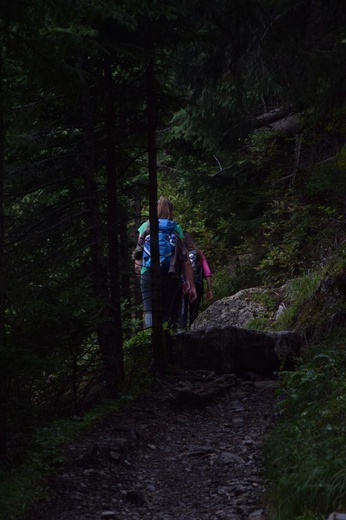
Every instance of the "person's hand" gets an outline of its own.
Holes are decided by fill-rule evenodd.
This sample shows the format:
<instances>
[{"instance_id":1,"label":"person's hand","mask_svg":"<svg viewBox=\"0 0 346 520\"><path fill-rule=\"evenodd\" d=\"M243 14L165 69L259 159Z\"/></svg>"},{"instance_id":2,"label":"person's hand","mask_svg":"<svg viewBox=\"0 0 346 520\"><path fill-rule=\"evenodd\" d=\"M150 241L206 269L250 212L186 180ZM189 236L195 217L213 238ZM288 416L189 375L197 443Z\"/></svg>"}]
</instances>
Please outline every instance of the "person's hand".
<instances>
[{"instance_id":1,"label":"person's hand","mask_svg":"<svg viewBox=\"0 0 346 520\"><path fill-rule=\"evenodd\" d=\"M196 289L195 287L191 287L189 291L189 303L193 303L197 298L197 294Z\"/></svg>"},{"instance_id":2,"label":"person's hand","mask_svg":"<svg viewBox=\"0 0 346 520\"><path fill-rule=\"evenodd\" d=\"M213 298L213 292L214 291L210 290L206 292L208 293L207 294L206 296L208 301L211 301Z\"/></svg>"},{"instance_id":3,"label":"person's hand","mask_svg":"<svg viewBox=\"0 0 346 520\"><path fill-rule=\"evenodd\" d=\"M141 267L141 261L139 260L135 260L135 273L136 275L140 275Z\"/></svg>"},{"instance_id":4,"label":"person's hand","mask_svg":"<svg viewBox=\"0 0 346 520\"><path fill-rule=\"evenodd\" d=\"M191 287L190 283L187 281L186 280L183 284L183 294L185 295L190 291Z\"/></svg>"}]
</instances>

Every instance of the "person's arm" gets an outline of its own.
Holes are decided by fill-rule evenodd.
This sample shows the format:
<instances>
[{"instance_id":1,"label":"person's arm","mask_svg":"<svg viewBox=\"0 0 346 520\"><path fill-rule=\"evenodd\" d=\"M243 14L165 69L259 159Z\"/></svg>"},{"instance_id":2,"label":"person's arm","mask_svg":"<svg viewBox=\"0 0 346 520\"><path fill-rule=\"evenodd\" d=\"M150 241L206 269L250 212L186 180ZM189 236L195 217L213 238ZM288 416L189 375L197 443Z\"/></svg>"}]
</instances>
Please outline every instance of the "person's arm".
<instances>
[{"instance_id":1,"label":"person's arm","mask_svg":"<svg viewBox=\"0 0 346 520\"><path fill-rule=\"evenodd\" d=\"M147 221L138 228L139 234L137 244L132 256L133 256L134 262L135 273L136 275L140 275L142 264L143 249L144 243L145 232L148 225Z\"/></svg>"},{"instance_id":2,"label":"person's arm","mask_svg":"<svg viewBox=\"0 0 346 520\"><path fill-rule=\"evenodd\" d=\"M132 256L134 260L134 265L135 273L136 275L140 275L142 264L143 249L143 245L139 242L141 242L141 235L139 235L138 242Z\"/></svg>"},{"instance_id":3,"label":"person's arm","mask_svg":"<svg viewBox=\"0 0 346 520\"><path fill-rule=\"evenodd\" d=\"M140 259L135 259L135 273L136 275L140 275L141 274L142 260Z\"/></svg>"},{"instance_id":4,"label":"person's arm","mask_svg":"<svg viewBox=\"0 0 346 520\"><path fill-rule=\"evenodd\" d=\"M208 301L211 301L213 298L213 294L211 280L211 276L207 276L209 277L206 277L207 285L207 292L206 296Z\"/></svg>"},{"instance_id":5,"label":"person's arm","mask_svg":"<svg viewBox=\"0 0 346 520\"><path fill-rule=\"evenodd\" d=\"M183 289L183 294L189 294L189 301L190 303L194 302L197 298L197 293L195 283L195 279L193 269L191 263L189 259L187 250L186 246L184 242L181 238L177 238L180 246L181 264L181 270L184 278Z\"/></svg>"},{"instance_id":6,"label":"person's arm","mask_svg":"<svg viewBox=\"0 0 346 520\"><path fill-rule=\"evenodd\" d=\"M206 280L207 284L207 292L206 296L208 301L210 301L213 299L212 282L212 273L208 263L204 254L201 255L202 259L202 266L203 274Z\"/></svg>"},{"instance_id":7,"label":"person's arm","mask_svg":"<svg viewBox=\"0 0 346 520\"><path fill-rule=\"evenodd\" d=\"M182 270L185 282L184 281L183 288L183 294L189 294L189 302L192 303L196 300L197 296L196 288L195 283L195 279L193 269L189 259L187 257L187 260L182 263Z\"/></svg>"}]
</instances>

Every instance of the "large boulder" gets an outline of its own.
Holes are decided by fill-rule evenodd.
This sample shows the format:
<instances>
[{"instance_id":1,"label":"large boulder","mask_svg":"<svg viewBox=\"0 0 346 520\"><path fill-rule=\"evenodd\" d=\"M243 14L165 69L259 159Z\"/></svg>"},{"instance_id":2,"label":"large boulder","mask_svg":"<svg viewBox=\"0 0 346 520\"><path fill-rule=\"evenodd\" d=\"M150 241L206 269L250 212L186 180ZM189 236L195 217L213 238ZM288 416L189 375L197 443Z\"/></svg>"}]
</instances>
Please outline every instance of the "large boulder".
<instances>
[{"instance_id":1,"label":"large boulder","mask_svg":"<svg viewBox=\"0 0 346 520\"><path fill-rule=\"evenodd\" d=\"M187 332L182 332L172 336L172 361L183 369L192 370L211 370L218 374L232 373L242 378L247 378L250 374L262 378L272 377L280 368L290 369L294 367L294 359L299 356L302 343L302 336L289 331L273 332L261 332L228 325L226 326L213 326Z\"/></svg>"},{"instance_id":2,"label":"large boulder","mask_svg":"<svg viewBox=\"0 0 346 520\"><path fill-rule=\"evenodd\" d=\"M202 328L213 325L217 326L232 325L242 327L252 319L262 316L268 311L268 305L265 304L266 300L273 304L272 294L269 290L262 288L251 288L244 289L231 296L220 299L208 307L205 311L201 313L192 325L192 330L196 330Z\"/></svg>"}]
</instances>

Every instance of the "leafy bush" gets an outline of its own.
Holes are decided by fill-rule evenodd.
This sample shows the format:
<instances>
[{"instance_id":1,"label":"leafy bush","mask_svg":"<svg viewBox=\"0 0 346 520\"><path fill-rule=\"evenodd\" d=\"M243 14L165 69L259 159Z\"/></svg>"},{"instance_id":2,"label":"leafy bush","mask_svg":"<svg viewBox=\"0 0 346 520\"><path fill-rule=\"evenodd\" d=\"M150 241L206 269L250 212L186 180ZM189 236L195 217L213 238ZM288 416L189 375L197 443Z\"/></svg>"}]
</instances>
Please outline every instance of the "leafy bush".
<instances>
[{"instance_id":1,"label":"leafy bush","mask_svg":"<svg viewBox=\"0 0 346 520\"><path fill-rule=\"evenodd\" d=\"M124 343L124 361L126 380L125 389L131 388L131 393L135 392L137 394L144 390L153 379L153 375L152 371L153 363L151 339L151 329L146 329L138 332Z\"/></svg>"},{"instance_id":2,"label":"leafy bush","mask_svg":"<svg viewBox=\"0 0 346 520\"><path fill-rule=\"evenodd\" d=\"M337 337L330 338L331 343L320 344L310 348L306 355L307 359L296 372L283 373L278 398L278 423L266 443L265 451L268 478L271 483L269 495L269 499L278 513L280 520L302 519L311 520L326 518L331 511L343 511L346 507L346 456L344 448L344 441L346 430L345 406L346 402L346 355L344 338L345 330L340 329Z\"/></svg>"},{"instance_id":3,"label":"leafy bush","mask_svg":"<svg viewBox=\"0 0 346 520\"><path fill-rule=\"evenodd\" d=\"M89 430L105 417L113 413L120 408L124 403L120 400L115 401L105 400L102 404L95 407L92 411L87 413L81 418L76 417L72 420L61 420L55 421L44 427L36 430L33 440L27 450L25 458L22 463L11 469L0 468L0 498L1 508L0 519L17 520L23 518L33 504L49 498L49 492L44 479L59 469L65 460L63 447L67 443L81 436L84 432Z\"/></svg>"},{"instance_id":4,"label":"leafy bush","mask_svg":"<svg viewBox=\"0 0 346 520\"><path fill-rule=\"evenodd\" d=\"M306 273L299 277L289 281L285 284L283 301L284 299L285 308L284 312L278 317L274 325L275 330L288 330L294 328L296 319L304 305L310 302L315 292L321 277L321 273L308 271Z\"/></svg>"}]
</instances>

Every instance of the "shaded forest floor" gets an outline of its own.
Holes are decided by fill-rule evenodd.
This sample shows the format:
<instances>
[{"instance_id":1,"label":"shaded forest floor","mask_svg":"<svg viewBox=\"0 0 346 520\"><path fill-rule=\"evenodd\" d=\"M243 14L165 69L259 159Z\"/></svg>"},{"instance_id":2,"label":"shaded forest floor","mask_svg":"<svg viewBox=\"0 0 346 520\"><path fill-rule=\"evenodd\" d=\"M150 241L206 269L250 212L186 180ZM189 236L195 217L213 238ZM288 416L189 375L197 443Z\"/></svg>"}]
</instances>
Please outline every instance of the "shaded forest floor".
<instances>
[{"instance_id":1,"label":"shaded forest floor","mask_svg":"<svg viewBox=\"0 0 346 520\"><path fill-rule=\"evenodd\" d=\"M47 479L52 495L50 500L37 504L25 520L83 520L87 519L134 520L262 520L269 518L265 506L265 483L263 475L262 447L266 436L273 423L275 412L275 381L243 381L233 378L226 387L203 402L182 398L185 390L212 384L218 380L212 372L186 372L157 382L151 392L126 408L103 420L96 428L65 448L66 462L57 474Z\"/></svg>"}]
</instances>

